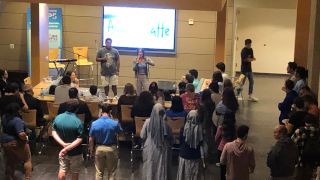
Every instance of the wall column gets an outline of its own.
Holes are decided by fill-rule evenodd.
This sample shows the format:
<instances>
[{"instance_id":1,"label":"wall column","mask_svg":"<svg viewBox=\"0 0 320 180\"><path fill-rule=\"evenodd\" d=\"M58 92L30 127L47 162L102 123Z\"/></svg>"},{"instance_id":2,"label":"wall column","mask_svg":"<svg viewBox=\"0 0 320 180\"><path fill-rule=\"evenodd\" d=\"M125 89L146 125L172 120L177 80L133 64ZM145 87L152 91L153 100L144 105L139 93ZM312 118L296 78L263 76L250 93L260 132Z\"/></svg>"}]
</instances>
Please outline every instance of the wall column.
<instances>
[{"instance_id":1,"label":"wall column","mask_svg":"<svg viewBox=\"0 0 320 180\"><path fill-rule=\"evenodd\" d=\"M309 39L308 50L308 54L307 69L309 70L308 75L308 84L312 90L313 92L318 93L319 89L319 78L320 58L320 0L311 0L310 23Z\"/></svg>"},{"instance_id":2,"label":"wall column","mask_svg":"<svg viewBox=\"0 0 320 180\"><path fill-rule=\"evenodd\" d=\"M49 33L49 28L48 5L43 3L32 3L30 4L31 20L31 81L33 86L37 85L42 79L43 78L48 76L49 74L49 68L48 63L46 60L47 55L48 57L49 49L49 39L48 41Z\"/></svg>"},{"instance_id":3,"label":"wall column","mask_svg":"<svg viewBox=\"0 0 320 180\"><path fill-rule=\"evenodd\" d=\"M216 48L215 57L214 68L215 70L215 65L219 62L225 62L225 51L226 37L226 33L227 15L227 11L228 7L226 2L223 7L222 11L218 11L217 14L217 21L216 40Z\"/></svg>"}]
</instances>

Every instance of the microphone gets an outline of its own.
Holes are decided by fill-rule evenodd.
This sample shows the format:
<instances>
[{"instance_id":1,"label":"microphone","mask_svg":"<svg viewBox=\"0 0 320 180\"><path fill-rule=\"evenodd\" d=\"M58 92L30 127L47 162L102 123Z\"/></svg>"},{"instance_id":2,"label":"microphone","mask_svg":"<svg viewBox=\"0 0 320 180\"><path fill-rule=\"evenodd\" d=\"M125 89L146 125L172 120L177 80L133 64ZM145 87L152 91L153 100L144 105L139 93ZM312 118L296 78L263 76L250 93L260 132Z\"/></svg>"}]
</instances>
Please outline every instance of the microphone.
<instances>
[{"instance_id":1,"label":"microphone","mask_svg":"<svg viewBox=\"0 0 320 180\"><path fill-rule=\"evenodd\" d=\"M96 51L97 53L99 50L97 45L97 41L95 39Z\"/></svg>"}]
</instances>

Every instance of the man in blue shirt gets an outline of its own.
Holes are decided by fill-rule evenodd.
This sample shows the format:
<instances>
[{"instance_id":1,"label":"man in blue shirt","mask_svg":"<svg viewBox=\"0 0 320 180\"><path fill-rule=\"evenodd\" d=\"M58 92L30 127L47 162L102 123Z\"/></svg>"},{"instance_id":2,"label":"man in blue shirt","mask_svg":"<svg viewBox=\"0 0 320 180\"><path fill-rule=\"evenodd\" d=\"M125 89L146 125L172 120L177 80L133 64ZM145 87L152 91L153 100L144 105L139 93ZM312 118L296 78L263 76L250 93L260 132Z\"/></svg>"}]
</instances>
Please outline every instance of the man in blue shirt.
<instances>
[{"instance_id":1,"label":"man in blue shirt","mask_svg":"<svg viewBox=\"0 0 320 180\"><path fill-rule=\"evenodd\" d=\"M103 178L105 166L107 168L108 176L108 180L112 180L114 179L118 161L118 150L116 146L117 142L117 138L116 134L120 134L122 132L122 128L120 127L118 122L111 119L110 116L112 109L113 108L109 105L106 104L102 106L102 116L97 120L92 123L89 135L90 158L95 159L96 175L96 180L102 180ZM94 149L94 141L96 143L95 152Z\"/></svg>"},{"instance_id":2,"label":"man in blue shirt","mask_svg":"<svg viewBox=\"0 0 320 180\"><path fill-rule=\"evenodd\" d=\"M58 178L60 180L65 179L66 173L69 169L72 174L71 180L78 179L78 175L80 168L80 166L83 160L82 153L82 149L81 145L83 132L83 124L80 119L78 119L75 113L78 108L79 102L76 98L68 101L66 105L68 110L64 113L57 116L54 121L52 127L52 135L55 140L63 147L59 154L59 162L60 166Z\"/></svg>"}]
</instances>

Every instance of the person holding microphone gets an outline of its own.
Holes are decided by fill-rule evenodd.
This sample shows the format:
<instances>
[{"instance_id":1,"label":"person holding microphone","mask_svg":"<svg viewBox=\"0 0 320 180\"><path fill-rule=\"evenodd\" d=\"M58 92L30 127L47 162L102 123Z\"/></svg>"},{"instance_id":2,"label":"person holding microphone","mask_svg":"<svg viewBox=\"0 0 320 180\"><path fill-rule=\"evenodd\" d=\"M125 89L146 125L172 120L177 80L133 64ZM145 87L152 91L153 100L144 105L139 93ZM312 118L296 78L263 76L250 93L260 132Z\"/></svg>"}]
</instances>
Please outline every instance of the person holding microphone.
<instances>
[{"instance_id":1,"label":"person holding microphone","mask_svg":"<svg viewBox=\"0 0 320 180\"><path fill-rule=\"evenodd\" d=\"M148 91L148 86L149 86L148 82L149 74L149 65L153 66L155 65L153 61L149 58L144 56L144 50L142 49L138 49L137 52L137 56L133 61L133 70L135 73L136 83L137 95L141 95L139 94L143 91Z\"/></svg>"}]
</instances>

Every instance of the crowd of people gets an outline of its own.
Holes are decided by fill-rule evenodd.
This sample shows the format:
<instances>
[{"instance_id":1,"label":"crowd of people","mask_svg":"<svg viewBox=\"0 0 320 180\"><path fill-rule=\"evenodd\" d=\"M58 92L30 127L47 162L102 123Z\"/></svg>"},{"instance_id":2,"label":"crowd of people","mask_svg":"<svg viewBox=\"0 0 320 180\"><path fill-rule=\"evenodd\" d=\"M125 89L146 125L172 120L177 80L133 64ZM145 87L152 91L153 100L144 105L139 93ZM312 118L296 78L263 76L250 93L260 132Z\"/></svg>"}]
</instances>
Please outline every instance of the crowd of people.
<instances>
[{"instance_id":1,"label":"crowd of people","mask_svg":"<svg viewBox=\"0 0 320 180\"><path fill-rule=\"evenodd\" d=\"M26 125L20 115L20 111L26 112L31 109L37 109L36 125L43 127L44 131L36 138L44 138L49 135L47 130L52 124L52 137L61 147L58 157L60 165L58 179L66 179L66 173L71 173L71 179L78 179L83 156L82 143L89 143L89 156L95 163L97 180L103 179L104 173L110 180L114 180L118 162L117 135L122 133L128 136L136 132L135 125L135 117L148 117L143 126L139 138L134 140L134 148L142 148L143 169L142 180L167 180L172 179L172 148L176 138L168 122L166 117L181 117L185 119L178 135L179 143L179 164L176 179L181 180L193 180L200 179L201 171L206 168L208 163L215 163L220 169L221 180L248 180L250 175L255 169L255 158L253 148L246 143L249 132L249 127L245 125L237 125L236 114L239 109L239 105L234 85L225 72L225 64L220 62L216 66L218 70L213 73L212 81L207 88L201 88L197 69L191 69L183 78L179 84L179 88L171 98L171 108L165 108L165 95L158 87L157 82L148 82L149 74L149 66L156 65L151 59L145 56L143 49L137 49L137 56L133 61L133 69L136 79L136 86L130 83L126 84L122 95L118 98L117 87L120 63L120 57L118 51L111 47L112 41L109 37L106 41L106 48L102 48L97 55L97 61L101 63L101 76L106 98L102 99L97 93L99 87L92 85L89 90L91 95L84 97L83 102L79 97L79 81L76 77L75 72L69 72L63 77L59 86L52 86L49 93L55 95L54 103L59 104L58 114L53 121L45 118L38 99L34 95L33 87L29 84L24 85L7 82L8 75L6 71L0 70L1 79L0 84L1 92L0 105L2 130L1 145L7 158L6 173L9 179L14 179L15 162L24 161L25 179L31 179L31 156ZM310 179L317 174L316 171L320 158L319 108L316 96L306 84L307 73L303 67L297 67L297 63L289 62L287 71L291 76L286 80L282 89L286 94L285 100L277 105L280 111L279 123L274 130L274 138L278 141L268 154L267 165L270 169L270 179L275 180L299 179L304 180ZM251 46L251 40L245 40L245 47L242 52L242 72L249 80L249 101L259 101L253 94L253 79L251 62L255 60ZM109 98L109 85L111 85L117 104L117 121L113 118L111 105L103 102ZM101 113L100 118L94 120L86 102L100 102ZM132 122L122 121L121 111L121 105L132 105L131 112ZM84 114L83 121L79 119L78 114ZM219 159L214 159L216 153ZM198 94L197 89L202 89Z\"/></svg>"}]
</instances>

